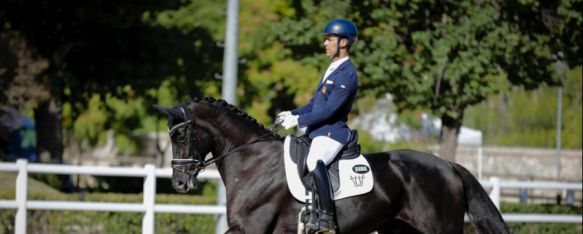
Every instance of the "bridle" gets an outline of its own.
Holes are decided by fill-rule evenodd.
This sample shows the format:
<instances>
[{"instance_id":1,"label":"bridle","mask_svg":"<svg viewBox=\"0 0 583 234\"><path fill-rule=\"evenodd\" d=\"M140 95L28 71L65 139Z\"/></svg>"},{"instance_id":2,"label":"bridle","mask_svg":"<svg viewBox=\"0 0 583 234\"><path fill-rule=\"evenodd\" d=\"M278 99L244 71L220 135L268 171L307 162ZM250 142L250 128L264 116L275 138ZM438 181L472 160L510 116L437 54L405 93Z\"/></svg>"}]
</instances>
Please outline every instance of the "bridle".
<instances>
[{"instance_id":1,"label":"bridle","mask_svg":"<svg viewBox=\"0 0 583 234\"><path fill-rule=\"evenodd\" d=\"M174 177L179 180L187 182L191 180L192 178L196 179L196 176L208 166L217 161L224 158L228 157L234 153L239 152L247 148L251 145L258 142L264 141L268 139L273 136L273 133L279 125L276 122L269 127L270 132L262 135L246 143L236 147L225 153L217 157L212 158L207 160L194 159L194 155L192 155L192 150L190 153L189 158L183 159L172 159L171 166L174 171ZM175 133L176 129L186 126L188 128L192 128L192 120L189 120L176 125L169 129L169 133L170 137ZM183 107L180 108L182 112L186 121L187 115ZM187 130L186 132L194 136L194 131Z\"/></svg>"}]
</instances>

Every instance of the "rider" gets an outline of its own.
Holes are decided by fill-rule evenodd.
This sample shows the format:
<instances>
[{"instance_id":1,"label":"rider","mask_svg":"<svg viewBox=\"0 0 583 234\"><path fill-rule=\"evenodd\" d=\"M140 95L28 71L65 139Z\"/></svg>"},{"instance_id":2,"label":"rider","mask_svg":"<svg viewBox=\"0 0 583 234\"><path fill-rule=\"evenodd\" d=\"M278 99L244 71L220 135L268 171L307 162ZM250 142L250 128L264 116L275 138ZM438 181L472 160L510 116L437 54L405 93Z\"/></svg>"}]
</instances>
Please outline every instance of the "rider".
<instances>
[{"instance_id":1,"label":"rider","mask_svg":"<svg viewBox=\"0 0 583 234\"><path fill-rule=\"evenodd\" d=\"M308 104L296 109L279 113L276 122L280 123L286 130L296 126L307 127L306 133L312 140L307 160L307 166L313 178L314 189L318 197L318 221L308 224L308 228L323 232L331 231L335 232L336 228L335 217L335 208L332 191L326 168L334 159L340 150L351 140L352 134L346 123L357 91L358 80L356 71L349 57L349 50L357 38L357 29L354 23L345 19L334 19L327 24L323 32L325 39L324 43L326 55L331 59L331 63L322 78L318 83L316 91Z\"/></svg>"}]
</instances>

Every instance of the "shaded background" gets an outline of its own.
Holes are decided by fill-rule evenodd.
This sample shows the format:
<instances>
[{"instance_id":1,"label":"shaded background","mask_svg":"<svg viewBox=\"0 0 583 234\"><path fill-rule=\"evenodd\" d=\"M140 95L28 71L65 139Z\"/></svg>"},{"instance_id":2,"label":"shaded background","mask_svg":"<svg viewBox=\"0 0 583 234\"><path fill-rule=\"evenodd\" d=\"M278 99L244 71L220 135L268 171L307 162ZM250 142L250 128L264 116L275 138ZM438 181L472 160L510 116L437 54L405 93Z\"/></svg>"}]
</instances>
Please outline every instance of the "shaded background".
<instances>
[{"instance_id":1,"label":"shaded background","mask_svg":"<svg viewBox=\"0 0 583 234\"><path fill-rule=\"evenodd\" d=\"M359 72L360 89L351 119L352 127L361 130L361 144L366 152L406 147L430 151L454 162L462 125L482 132L485 146L557 147L557 87L563 88L562 103L561 148L582 149L581 88L581 13L582 1L353 1L262 1L241 1L239 21L239 57L237 105L267 126L277 112L294 108L308 102L314 85L329 62L323 52L321 30L330 19L339 17L348 18L359 26L359 38L350 55ZM150 108L153 103L171 106L193 97L209 96L220 97L226 10L226 1L120 1L113 5L106 1L42 1L8 0L0 4L0 90L0 110L2 114L0 142L3 161L23 157L34 161L66 163L79 155L105 155L118 161L155 160L157 165L164 166L163 156L169 149L155 132L165 131L165 123ZM395 135L389 139L379 133Z\"/></svg>"}]
</instances>

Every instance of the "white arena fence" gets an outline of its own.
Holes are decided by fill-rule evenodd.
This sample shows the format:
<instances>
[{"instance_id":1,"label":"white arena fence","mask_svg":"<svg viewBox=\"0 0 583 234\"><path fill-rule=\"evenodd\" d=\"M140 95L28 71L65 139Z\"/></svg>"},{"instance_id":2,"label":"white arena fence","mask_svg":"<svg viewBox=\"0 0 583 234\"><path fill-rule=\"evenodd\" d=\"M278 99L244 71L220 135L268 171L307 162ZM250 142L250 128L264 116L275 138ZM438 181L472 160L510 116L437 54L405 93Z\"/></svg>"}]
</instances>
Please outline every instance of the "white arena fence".
<instances>
[{"instance_id":1,"label":"white arena fence","mask_svg":"<svg viewBox=\"0 0 583 234\"><path fill-rule=\"evenodd\" d=\"M15 234L26 234L26 225L27 219L26 214L28 209L37 210L64 210L87 211L132 212L139 212L144 213L142 224L142 233L149 234L154 233L154 223L155 213L173 213L206 214L224 215L226 211L225 206L213 205L155 204L156 177L171 178L172 172L171 168L157 169L154 165L148 164L142 168L124 167L109 167L62 165L29 163L25 160L19 160L15 163L0 163L0 171L17 172L16 183L15 200L0 200L0 209L16 209L15 224ZM81 174L103 176L136 177L144 177L143 192L143 203L83 202L61 201L39 201L27 199L27 187L28 173L67 174ZM564 190L576 190L580 192L583 188L581 183L538 182L534 181L527 182L515 181L502 181L497 178L492 178L487 181L480 181L485 188L491 188L490 197L498 208L500 203L500 189L507 188L541 189ZM582 215L532 214L502 214L506 222L581 223L583 219ZM217 170L202 171L198 176L199 179L211 179L220 180L220 176Z\"/></svg>"}]
</instances>

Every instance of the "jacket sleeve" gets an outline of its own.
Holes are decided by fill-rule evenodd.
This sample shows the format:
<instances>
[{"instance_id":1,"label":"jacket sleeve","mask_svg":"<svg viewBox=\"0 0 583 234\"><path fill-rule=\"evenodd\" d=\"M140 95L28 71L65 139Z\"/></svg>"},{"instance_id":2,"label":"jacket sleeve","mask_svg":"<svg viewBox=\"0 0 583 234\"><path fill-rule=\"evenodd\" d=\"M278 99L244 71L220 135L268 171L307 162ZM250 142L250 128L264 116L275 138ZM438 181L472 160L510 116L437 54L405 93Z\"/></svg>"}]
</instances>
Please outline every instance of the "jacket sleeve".
<instances>
[{"instance_id":1,"label":"jacket sleeve","mask_svg":"<svg viewBox=\"0 0 583 234\"><path fill-rule=\"evenodd\" d=\"M291 110L291 113L294 115L299 115L307 113L312 111L313 103L313 99L314 101L313 97L307 104L303 106L293 110Z\"/></svg>"},{"instance_id":2,"label":"jacket sleeve","mask_svg":"<svg viewBox=\"0 0 583 234\"><path fill-rule=\"evenodd\" d=\"M357 84L354 83L354 72L343 79L338 79L334 86L333 90L327 100L315 100L315 103L322 103L322 105L318 105L313 107L311 112L300 114L298 121L299 126L312 126L320 123L328 119L334 115L345 103L349 102L352 96L356 89ZM324 95L317 95L313 98L324 98Z\"/></svg>"}]
</instances>

